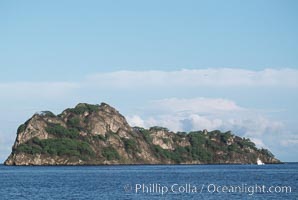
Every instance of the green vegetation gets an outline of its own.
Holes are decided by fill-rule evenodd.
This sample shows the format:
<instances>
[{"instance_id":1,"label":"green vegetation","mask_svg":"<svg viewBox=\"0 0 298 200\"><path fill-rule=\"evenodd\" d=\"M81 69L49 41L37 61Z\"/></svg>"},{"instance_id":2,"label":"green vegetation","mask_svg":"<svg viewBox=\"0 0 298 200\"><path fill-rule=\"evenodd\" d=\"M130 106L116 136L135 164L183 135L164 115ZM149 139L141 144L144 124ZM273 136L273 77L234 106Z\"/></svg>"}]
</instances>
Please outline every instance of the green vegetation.
<instances>
[{"instance_id":1,"label":"green vegetation","mask_svg":"<svg viewBox=\"0 0 298 200\"><path fill-rule=\"evenodd\" d=\"M105 141L108 139L104 136L100 135L94 135L93 134L92 139Z\"/></svg>"},{"instance_id":2,"label":"green vegetation","mask_svg":"<svg viewBox=\"0 0 298 200\"><path fill-rule=\"evenodd\" d=\"M168 144L170 141L168 138L162 138L163 143Z\"/></svg>"},{"instance_id":3,"label":"green vegetation","mask_svg":"<svg viewBox=\"0 0 298 200\"><path fill-rule=\"evenodd\" d=\"M148 130L143 128L137 127L135 127L136 130L140 132L145 140L150 146L151 149L156 157L163 160L172 160L172 161L177 163L186 162L188 157L188 152L187 148L189 147L180 147L178 146L174 151L161 148L159 145L156 145L152 144L152 137L150 131L160 131L158 130L168 131L168 129L161 127L160 127L154 126L156 127L152 127ZM181 139L180 136L176 135L175 136L172 140L177 141ZM170 140L167 138L162 138L162 139L164 143L168 143ZM181 135L184 137L187 135L183 134Z\"/></svg>"},{"instance_id":4,"label":"green vegetation","mask_svg":"<svg viewBox=\"0 0 298 200\"><path fill-rule=\"evenodd\" d=\"M265 155L270 157L274 157L274 156L269 150L262 148L260 151L261 153Z\"/></svg>"},{"instance_id":5,"label":"green vegetation","mask_svg":"<svg viewBox=\"0 0 298 200\"><path fill-rule=\"evenodd\" d=\"M42 110L41 115L48 117L56 117L56 115L50 111L43 111Z\"/></svg>"},{"instance_id":6,"label":"green vegetation","mask_svg":"<svg viewBox=\"0 0 298 200\"><path fill-rule=\"evenodd\" d=\"M83 114L85 112L95 112L99 110L99 105L95 105L83 103L79 104L74 108L70 109L67 110L75 114Z\"/></svg>"},{"instance_id":7,"label":"green vegetation","mask_svg":"<svg viewBox=\"0 0 298 200\"><path fill-rule=\"evenodd\" d=\"M20 133L24 131L26 127L26 125L24 124L22 124L18 127L17 132L18 133Z\"/></svg>"},{"instance_id":8,"label":"green vegetation","mask_svg":"<svg viewBox=\"0 0 298 200\"><path fill-rule=\"evenodd\" d=\"M151 144L152 142L152 137L150 135L150 131L146 129L142 128L139 128L138 130L143 136L145 140L148 144Z\"/></svg>"},{"instance_id":9,"label":"green vegetation","mask_svg":"<svg viewBox=\"0 0 298 200\"><path fill-rule=\"evenodd\" d=\"M19 153L24 152L22 153L34 154L41 153L42 151L41 147L39 146L29 144L25 143L24 144L20 144L15 150L15 152Z\"/></svg>"},{"instance_id":10,"label":"green vegetation","mask_svg":"<svg viewBox=\"0 0 298 200\"><path fill-rule=\"evenodd\" d=\"M192 146L196 147L200 147L204 144L206 143L206 139L204 135L200 132L191 132L187 135Z\"/></svg>"},{"instance_id":11,"label":"green vegetation","mask_svg":"<svg viewBox=\"0 0 298 200\"><path fill-rule=\"evenodd\" d=\"M73 156L81 158L92 157L95 155L88 143L78 140L76 140L68 138L54 138L41 140L36 137L23 144L19 145L15 151L18 152L22 152L30 154L35 154L39 153L51 155L66 156Z\"/></svg>"},{"instance_id":12,"label":"green vegetation","mask_svg":"<svg viewBox=\"0 0 298 200\"><path fill-rule=\"evenodd\" d=\"M56 136L61 138L65 137L72 138L77 138L79 137L79 133L77 129L71 128L68 129L64 127L59 124L49 123L47 127L45 129L48 133Z\"/></svg>"},{"instance_id":13,"label":"green vegetation","mask_svg":"<svg viewBox=\"0 0 298 200\"><path fill-rule=\"evenodd\" d=\"M211 152L212 151L208 151L208 146L209 148L212 144L213 143L209 141L211 140L206 139L205 135L201 132L192 132L188 135L191 146L190 151L191 156L193 160L199 160L205 162L209 162L211 161L213 156Z\"/></svg>"},{"instance_id":14,"label":"green vegetation","mask_svg":"<svg viewBox=\"0 0 298 200\"><path fill-rule=\"evenodd\" d=\"M251 156L249 152L245 151L246 148L256 149L255 145L251 141L247 139L243 139L238 137L237 141L234 141L233 143L234 137L230 132L223 133L217 130L210 132L206 135L201 131L191 132L187 134L185 133L180 133L172 138L174 142L181 141L184 137L190 144L190 146L186 146L184 147L178 146L173 150L162 149L159 145L153 145L153 151L156 157L173 161L173 162L178 163L185 162L193 160L194 161L198 160L202 162L209 163L217 162L216 160L229 158L227 157L231 153L235 153L240 156L245 154L247 156ZM273 156L270 152L266 152L264 149L261 153ZM161 139L166 143L170 139L166 138ZM230 138L231 140L232 144L227 145ZM143 129L142 132L146 132ZM218 154L218 152L222 152Z\"/></svg>"},{"instance_id":15,"label":"green vegetation","mask_svg":"<svg viewBox=\"0 0 298 200\"><path fill-rule=\"evenodd\" d=\"M167 132L170 130L164 127L156 126L153 127L152 127L148 130L151 131L167 131Z\"/></svg>"},{"instance_id":16,"label":"green vegetation","mask_svg":"<svg viewBox=\"0 0 298 200\"><path fill-rule=\"evenodd\" d=\"M78 157L81 159L87 159L95 156L95 154L88 143L84 141L82 141L79 132L76 128L66 128L59 124L52 123L48 123L45 129L48 133L55 136L56 138L45 139L41 140L35 137L25 143L18 146L15 150L17 152L22 152L30 154L35 154L39 153L44 154L61 156ZM76 119L71 121L73 127L76 123ZM25 126L21 125L19 129L22 131Z\"/></svg>"},{"instance_id":17,"label":"green vegetation","mask_svg":"<svg viewBox=\"0 0 298 200\"><path fill-rule=\"evenodd\" d=\"M118 160L120 159L120 155L119 154L113 147L109 146L110 147L104 147L102 150L102 154L106 159L110 161L111 160Z\"/></svg>"},{"instance_id":18,"label":"green vegetation","mask_svg":"<svg viewBox=\"0 0 298 200\"><path fill-rule=\"evenodd\" d=\"M228 141L232 136L231 132L229 131L230 132L222 133L220 135L221 140L223 143L227 143Z\"/></svg>"},{"instance_id":19,"label":"green vegetation","mask_svg":"<svg viewBox=\"0 0 298 200\"><path fill-rule=\"evenodd\" d=\"M233 144L232 144L228 146L228 150L231 152L237 152L235 151L239 152L240 149L238 147L235 143Z\"/></svg>"},{"instance_id":20,"label":"green vegetation","mask_svg":"<svg viewBox=\"0 0 298 200\"><path fill-rule=\"evenodd\" d=\"M137 148L137 144L135 140L133 139L123 139L125 147L126 152L130 154L136 154L134 153L139 152L141 151Z\"/></svg>"},{"instance_id":21,"label":"green vegetation","mask_svg":"<svg viewBox=\"0 0 298 200\"><path fill-rule=\"evenodd\" d=\"M80 125L80 118L78 117L73 117L71 118L67 121L67 125L70 127L80 130L82 129Z\"/></svg>"},{"instance_id":22,"label":"green vegetation","mask_svg":"<svg viewBox=\"0 0 298 200\"><path fill-rule=\"evenodd\" d=\"M237 143L241 146L239 147L243 148L248 147L252 149L257 150L257 149L254 143L252 142L251 141L251 140L247 138L243 138L242 140Z\"/></svg>"},{"instance_id":23,"label":"green vegetation","mask_svg":"<svg viewBox=\"0 0 298 200\"><path fill-rule=\"evenodd\" d=\"M172 139L174 143L178 142L182 142L184 139L185 141L185 139L187 135L187 133L183 132L180 132L176 133Z\"/></svg>"},{"instance_id":24,"label":"green vegetation","mask_svg":"<svg viewBox=\"0 0 298 200\"><path fill-rule=\"evenodd\" d=\"M179 147L174 150L174 151L166 149L164 149L157 145L153 145L154 155L155 153L156 157L164 160L165 159L171 160L175 162L175 163L179 163L187 161L189 157L188 154L187 148L185 147Z\"/></svg>"}]
</instances>

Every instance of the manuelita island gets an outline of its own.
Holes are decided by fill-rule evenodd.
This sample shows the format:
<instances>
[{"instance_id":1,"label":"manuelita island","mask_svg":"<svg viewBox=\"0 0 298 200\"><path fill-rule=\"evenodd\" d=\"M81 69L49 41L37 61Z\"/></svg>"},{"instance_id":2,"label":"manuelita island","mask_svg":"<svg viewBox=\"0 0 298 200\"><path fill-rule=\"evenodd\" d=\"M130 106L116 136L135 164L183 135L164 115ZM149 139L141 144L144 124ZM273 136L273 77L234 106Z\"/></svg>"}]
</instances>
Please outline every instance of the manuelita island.
<instances>
[{"instance_id":1,"label":"manuelita island","mask_svg":"<svg viewBox=\"0 0 298 200\"><path fill-rule=\"evenodd\" d=\"M122 164L256 164L259 160L263 163L281 163L269 150L257 148L254 143L247 138L238 137L230 132L223 132L216 130L208 132L208 130L188 132L190 133L180 132L174 133L163 127L152 127L148 129L140 127L131 127L123 116L114 108L105 103L98 105L93 105L85 103L80 103L74 108L65 109L61 114L56 115L49 111L45 111L35 114L23 124L18 127L16 139L11 153L4 164L7 165L99 165Z\"/></svg>"}]
</instances>

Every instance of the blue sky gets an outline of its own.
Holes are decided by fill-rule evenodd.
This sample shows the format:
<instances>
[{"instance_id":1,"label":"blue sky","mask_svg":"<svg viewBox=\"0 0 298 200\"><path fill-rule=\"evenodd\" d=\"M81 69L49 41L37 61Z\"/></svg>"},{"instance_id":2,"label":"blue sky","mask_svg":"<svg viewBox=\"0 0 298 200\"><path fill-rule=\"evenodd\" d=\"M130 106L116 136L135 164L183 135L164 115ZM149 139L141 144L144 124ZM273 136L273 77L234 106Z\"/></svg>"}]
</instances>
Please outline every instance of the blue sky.
<instances>
[{"instance_id":1,"label":"blue sky","mask_svg":"<svg viewBox=\"0 0 298 200\"><path fill-rule=\"evenodd\" d=\"M149 126L154 124L167 126L174 130L189 130L201 128L231 130L240 135L252 138L260 145L267 147L280 159L286 161L297 161L298 129L297 125L298 99L297 89L298 75L298 26L297 1L180 1L43 1L0 1L0 95L1 101L0 110L2 114L0 118L0 162L9 155L17 127L37 111L49 109L59 114L64 108L73 106L80 102L99 103L104 101L114 106L127 117L131 124Z\"/></svg>"}]
</instances>

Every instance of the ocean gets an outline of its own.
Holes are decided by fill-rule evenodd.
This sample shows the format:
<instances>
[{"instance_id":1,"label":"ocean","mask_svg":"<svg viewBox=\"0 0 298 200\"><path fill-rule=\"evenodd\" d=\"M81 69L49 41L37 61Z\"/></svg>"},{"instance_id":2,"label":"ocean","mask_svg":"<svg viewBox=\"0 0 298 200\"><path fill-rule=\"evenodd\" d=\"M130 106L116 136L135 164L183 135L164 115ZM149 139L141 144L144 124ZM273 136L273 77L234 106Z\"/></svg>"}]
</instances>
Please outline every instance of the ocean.
<instances>
[{"instance_id":1,"label":"ocean","mask_svg":"<svg viewBox=\"0 0 298 200\"><path fill-rule=\"evenodd\" d=\"M0 165L0 200L12 199L14 200L25 199L31 200L40 199L109 199L207 199L276 199L298 199L298 163L288 163L276 165L177 165L132 165L110 166L8 166Z\"/></svg>"}]
</instances>

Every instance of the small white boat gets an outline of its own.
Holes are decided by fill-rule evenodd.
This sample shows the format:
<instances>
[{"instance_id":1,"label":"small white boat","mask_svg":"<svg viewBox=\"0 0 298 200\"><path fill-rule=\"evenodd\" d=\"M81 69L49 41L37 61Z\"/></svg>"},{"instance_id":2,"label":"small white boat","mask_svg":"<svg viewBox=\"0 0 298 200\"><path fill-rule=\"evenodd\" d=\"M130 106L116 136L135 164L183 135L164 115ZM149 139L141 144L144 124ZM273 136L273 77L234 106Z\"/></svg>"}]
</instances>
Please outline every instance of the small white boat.
<instances>
[{"instance_id":1,"label":"small white boat","mask_svg":"<svg viewBox=\"0 0 298 200\"><path fill-rule=\"evenodd\" d=\"M258 157L257 161L257 165L265 165Z\"/></svg>"}]
</instances>

